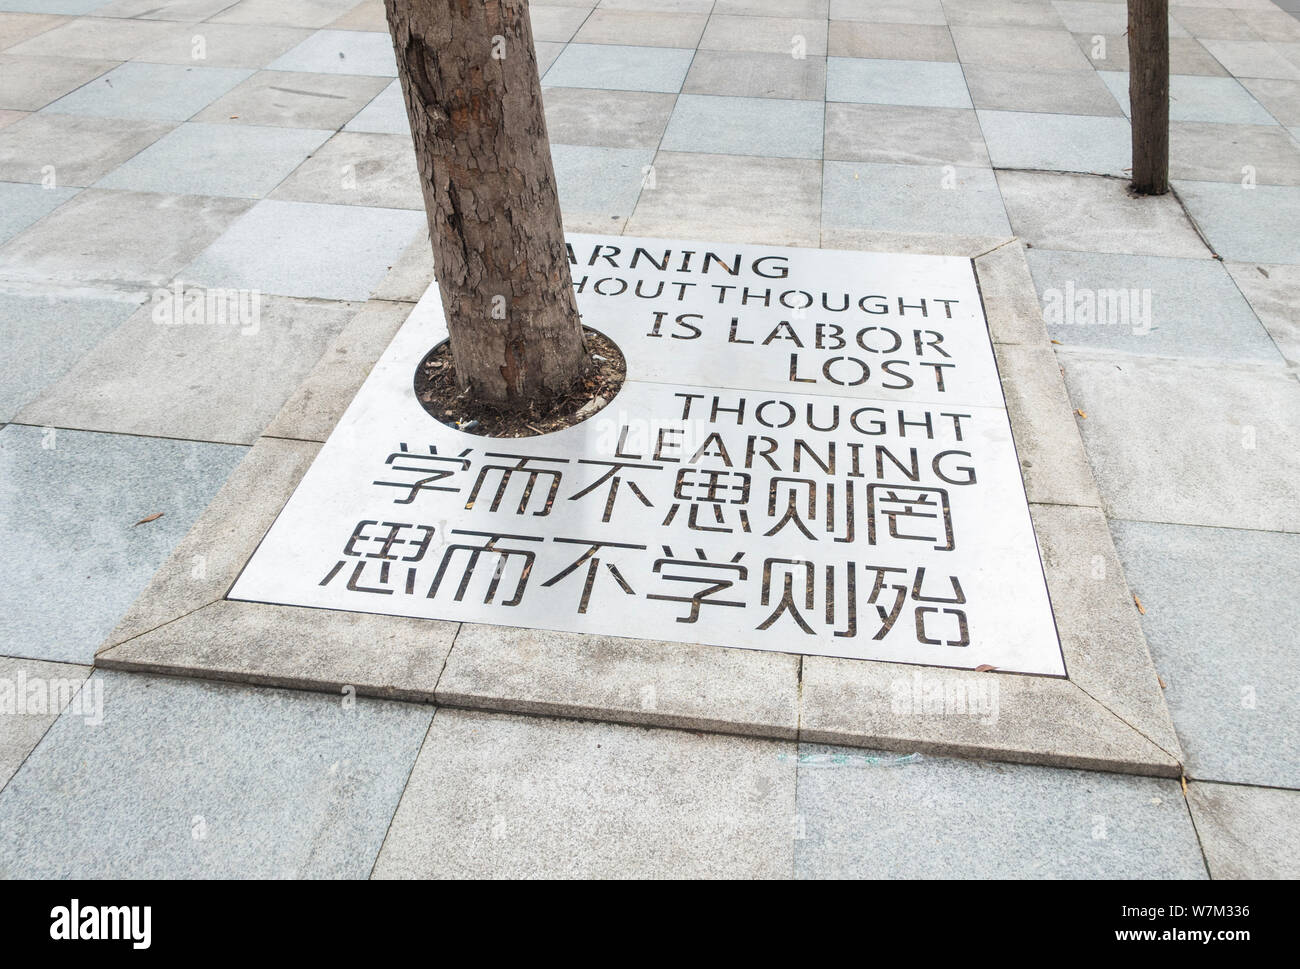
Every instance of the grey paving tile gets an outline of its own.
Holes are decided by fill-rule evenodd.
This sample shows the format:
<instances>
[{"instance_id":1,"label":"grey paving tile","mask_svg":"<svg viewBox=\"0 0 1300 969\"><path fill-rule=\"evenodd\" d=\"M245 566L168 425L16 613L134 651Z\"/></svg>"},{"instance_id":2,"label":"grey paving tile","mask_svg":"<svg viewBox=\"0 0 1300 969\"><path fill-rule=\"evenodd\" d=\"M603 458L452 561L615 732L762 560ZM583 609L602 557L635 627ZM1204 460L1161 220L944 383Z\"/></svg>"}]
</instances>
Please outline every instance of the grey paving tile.
<instances>
[{"instance_id":1,"label":"grey paving tile","mask_svg":"<svg viewBox=\"0 0 1300 969\"><path fill-rule=\"evenodd\" d=\"M221 67L265 68L272 61L312 35L308 29L204 23L190 26L187 30L176 32L142 48L132 59L152 63Z\"/></svg>"},{"instance_id":2,"label":"grey paving tile","mask_svg":"<svg viewBox=\"0 0 1300 969\"><path fill-rule=\"evenodd\" d=\"M975 112L966 109L922 108L891 105L843 103L827 103L826 108L825 154L828 159L906 164L952 165L966 167L984 167L989 165L989 158Z\"/></svg>"},{"instance_id":3,"label":"grey paving tile","mask_svg":"<svg viewBox=\"0 0 1300 969\"><path fill-rule=\"evenodd\" d=\"M214 102L192 119L199 122L274 125L302 128L336 129L345 124L374 98L388 84L384 78L358 75L333 75L272 71L260 71Z\"/></svg>"},{"instance_id":4,"label":"grey paving tile","mask_svg":"<svg viewBox=\"0 0 1300 969\"><path fill-rule=\"evenodd\" d=\"M1300 185L1300 145L1279 125L1237 125L1173 121L1170 125L1170 178L1228 182L1242 185L1252 180L1257 184Z\"/></svg>"},{"instance_id":5,"label":"grey paving tile","mask_svg":"<svg viewBox=\"0 0 1300 969\"><path fill-rule=\"evenodd\" d=\"M94 10L97 17L112 17L135 18L145 20L167 20L187 23L201 21L233 5L229 0L110 0Z\"/></svg>"},{"instance_id":6,"label":"grey paving tile","mask_svg":"<svg viewBox=\"0 0 1300 969\"><path fill-rule=\"evenodd\" d=\"M626 230L629 234L798 245L817 245L821 204L821 164L813 160L659 152L654 159L654 181L645 185Z\"/></svg>"},{"instance_id":7,"label":"grey paving tile","mask_svg":"<svg viewBox=\"0 0 1300 969\"><path fill-rule=\"evenodd\" d=\"M1300 125L1300 81L1269 79L1243 79L1242 83L1247 89L1280 124L1293 126Z\"/></svg>"},{"instance_id":8,"label":"grey paving tile","mask_svg":"<svg viewBox=\"0 0 1300 969\"><path fill-rule=\"evenodd\" d=\"M159 42L169 36L177 36L187 31L189 27L160 21L128 20L84 17L74 19L10 48L11 54L120 61L128 60L145 47Z\"/></svg>"},{"instance_id":9,"label":"grey paving tile","mask_svg":"<svg viewBox=\"0 0 1300 969\"><path fill-rule=\"evenodd\" d=\"M1204 47L1200 42L1191 37L1169 37L1170 75L1195 75L1227 77L1229 73ZM1080 48L1096 70L1106 72L1126 72L1129 67L1129 53L1127 37L1123 34L1105 35L1083 33L1073 35ZM1123 97L1127 103L1127 92Z\"/></svg>"},{"instance_id":10,"label":"grey paving tile","mask_svg":"<svg viewBox=\"0 0 1300 969\"><path fill-rule=\"evenodd\" d=\"M534 0L533 6L567 6L592 8L598 6L607 9L634 10L667 10L685 13L708 13L712 7L714 0L593 0L538 0Z\"/></svg>"},{"instance_id":11,"label":"grey paving tile","mask_svg":"<svg viewBox=\"0 0 1300 969\"><path fill-rule=\"evenodd\" d=\"M320 28L325 26L351 10L356 4L356 0L242 0L211 18L213 22Z\"/></svg>"},{"instance_id":12,"label":"grey paving tile","mask_svg":"<svg viewBox=\"0 0 1300 969\"><path fill-rule=\"evenodd\" d=\"M41 185L0 182L0 245L11 239L77 194L77 188L46 187Z\"/></svg>"},{"instance_id":13,"label":"grey paving tile","mask_svg":"<svg viewBox=\"0 0 1300 969\"><path fill-rule=\"evenodd\" d=\"M6 109L0 109L0 129L13 124L29 116L30 112Z\"/></svg>"},{"instance_id":14,"label":"grey paving tile","mask_svg":"<svg viewBox=\"0 0 1300 969\"><path fill-rule=\"evenodd\" d=\"M90 667L0 656L0 694L5 698L0 703L5 715L0 716L0 790L4 787L57 718L74 700L91 671ZM73 713L85 722L96 720L93 688L78 699Z\"/></svg>"},{"instance_id":15,"label":"grey paving tile","mask_svg":"<svg viewBox=\"0 0 1300 969\"><path fill-rule=\"evenodd\" d=\"M1177 781L1109 774L939 758L912 759L905 755L801 745L797 810L796 875L803 878L1206 878L1206 873L1189 815ZM918 811L927 823L917 824Z\"/></svg>"},{"instance_id":16,"label":"grey paving tile","mask_svg":"<svg viewBox=\"0 0 1300 969\"><path fill-rule=\"evenodd\" d=\"M709 17L703 15L674 11L641 11L596 9L588 16L575 18L581 25L571 39L578 43L601 44L622 44L679 48L693 48L699 43ZM544 40L566 41L571 38L557 35L543 37ZM534 18L543 11L534 11ZM552 11L566 8L551 8Z\"/></svg>"},{"instance_id":17,"label":"grey paving tile","mask_svg":"<svg viewBox=\"0 0 1300 969\"><path fill-rule=\"evenodd\" d=\"M241 68L195 67L176 65L158 65L133 62L122 64L46 107L46 111L114 118L184 121L247 78L253 72Z\"/></svg>"},{"instance_id":18,"label":"grey paving tile","mask_svg":"<svg viewBox=\"0 0 1300 969\"><path fill-rule=\"evenodd\" d=\"M427 233L421 233L392 265L383 281L372 293L372 299L417 302L433 281L434 275L432 247Z\"/></svg>"},{"instance_id":19,"label":"grey paving tile","mask_svg":"<svg viewBox=\"0 0 1300 969\"><path fill-rule=\"evenodd\" d=\"M822 153L824 106L814 101L767 98L747 98L683 94L678 97L663 138L662 150L800 158L820 158Z\"/></svg>"},{"instance_id":20,"label":"grey paving tile","mask_svg":"<svg viewBox=\"0 0 1300 969\"><path fill-rule=\"evenodd\" d=\"M4 50L66 22L66 17L41 13L2 12L0 16L0 50Z\"/></svg>"},{"instance_id":21,"label":"grey paving tile","mask_svg":"<svg viewBox=\"0 0 1300 969\"><path fill-rule=\"evenodd\" d=\"M907 60L957 61L957 54L947 27L921 24L896 24L849 21L832 21L829 27L827 53L832 56L866 58L887 58Z\"/></svg>"},{"instance_id":22,"label":"grey paving tile","mask_svg":"<svg viewBox=\"0 0 1300 969\"><path fill-rule=\"evenodd\" d=\"M1194 6L1182 4L1174 4L1170 10L1170 17L1193 36L1200 38L1243 39L1258 39L1259 36L1250 25L1235 15L1234 10L1212 6Z\"/></svg>"},{"instance_id":23,"label":"grey paving tile","mask_svg":"<svg viewBox=\"0 0 1300 969\"><path fill-rule=\"evenodd\" d=\"M0 249L0 273L14 279L53 281L89 287L101 283L156 286L164 284L246 211L251 202L241 199L84 189L70 201Z\"/></svg>"},{"instance_id":24,"label":"grey paving tile","mask_svg":"<svg viewBox=\"0 0 1300 969\"><path fill-rule=\"evenodd\" d=\"M336 29L366 30L387 33L389 29L383 0L364 0L347 13L332 21L329 26Z\"/></svg>"},{"instance_id":25,"label":"grey paving tile","mask_svg":"<svg viewBox=\"0 0 1300 969\"><path fill-rule=\"evenodd\" d=\"M356 310L353 304L264 296L215 294L189 290L181 302L165 289L79 360L64 377L54 382L18 415L21 423L251 445Z\"/></svg>"},{"instance_id":26,"label":"grey paving tile","mask_svg":"<svg viewBox=\"0 0 1300 969\"><path fill-rule=\"evenodd\" d=\"M397 77L396 62L391 38L387 34L327 29L318 31L268 65L270 70L332 74L349 74Z\"/></svg>"},{"instance_id":27,"label":"grey paving tile","mask_svg":"<svg viewBox=\"0 0 1300 969\"><path fill-rule=\"evenodd\" d=\"M1174 187L1186 208L1208 239L1215 252L1227 260L1293 264L1300 263L1300 236L1294 230L1300 219L1300 187L1263 185L1248 189L1239 184L1198 181L1174 181Z\"/></svg>"},{"instance_id":28,"label":"grey paving tile","mask_svg":"<svg viewBox=\"0 0 1300 969\"><path fill-rule=\"evenodd\" d=\"M90 13L108 0L0 0L0 10L9 11L78 15Z\"/></svg>"},{"instance_id":29,"label":"grey paving tile","mask_svg":"<svg viewBox=\"0 0 1300 969\"><path fill-rule=\"evenodd\" d=\"M416 233L425 227L424 213L384 208L261 200L180 274L186 283L201 286L257 290L276 295L345 300L365 300Z\"/></svg>"},{"instance_id":30,"label":"grey paving tile","mask_svg":"<svg viewBox=\"0 0 1300 969\"><path fill-rule=\"evenodd\" d=\"M920 165L893 165L858 162L826 161L824 167L823 221L828 227L867 226L880 231L990 235L1008 235L1011 229L991 169Z\"/></svg>"},{"instance_id":31,"label":"grey paving tile","mask_svg":"<svg viewBox=\"0 0 1300 969\"><path fill-rule=\"evenodd\" d=\"M560 203L565 216L583 214L626 217L631 214L644 185L651 177L651 167L655 154L653 149L626 149L563 145L555 144L551 149Z\"/></svg>"},{"instance_id":32,"label":"grey paving tile","mask_svg":"<svg viewBox=\"0 0 1300 969\"><path fill-rule=\"evenodd\" d=\"M675 102L672 94L549 87L544 90L547 133L552 144L582 145L619 148L657 148L662 138Z\"/></svg>"},{"instance_id":33,"label":"grey paving tile","mask_svg":"<svg viewBox=\"0 0 1300 969\"><path fill-rule=\"evenodd\" d=\"M0 133L0 179L17 182L42 182L51 174L45 166L53 166L53 176L58 186L87 186L146 148L174 127L172 122L131 121L72 115L33 113L23 117Z\"/></svg>"},{"instance_id":34,"label":"grey paving tile","mask_svg":"<svg viewBox=\"0 0 1300 969\"><path fill-rule=\"evenodd\" d=\"M1208 77L1175 74L1170 76L1170 122L1187 121L1212 122L1238 124L1275 124L1274 119L1249 93L1236 79L1229 77ZM1128 89L1130 76L1125 72L1102 71L1098 74L1111 90L1123 110L1128 114L1129 104Z\"/></svg>"},{"instance_id":35,"label":"grey paving tile","mask_svg":"<svg viewBox=\"0 0 1300 969\"><path fill-rule=\"evenodd\" d=\"M1085 32L1092 34L1123 34L1128 30L1127 4L1108 2L1080 2L1080 0L1052 0L1052 6L1068 30L1078 33ZM1181 26L1171 18L1170 29L1171 33L1182 30Z\"/></svg>"},{"instance_id":36,"label":"grey paving tile","mask_svg":"<svg viewBox=\"0 0 1300 969\"><path fill-rule=\"evenodd\" d=\"M1123 175L1131 164L1131 136L1128 121L1122 118L980 110L978 117L993 165L998 168L1030 170L1048 170Z\"/></svg>"},{"instance_id":37,"label":"grey paving tile","mask_svg":"<svg viewBox=\"0 0 1300 969\"><path fill-rule=\"evenodd\" d=\"M1123 114L1115 98L1094 72L1073 71L1062 72L1027 71L962 65L973 104L976 108L1027 112L1118 117Z\"/></svg>"},{"instance_id":38,"label":"grey paving tile","mask_svg":"<svg viewBox=\"0 0 1300 969\"><path fill-rule=\"evenodd\" d=\"M0 869L7 877L162 878L367 877L432 713L427 706L362 699L347 707L338 698L301 692L263 690L163 677L99 672L104 694L104 723L91 729L65 714L0 796L0 815L7 827L20 825L26 836L0 845Z\"/></svg>"},{"instance_id":39,"label":"grey paving tile","mask_svg":"<svg viewBox=\"0 0 1300 969\"><path fill-rule=\"evenodd\" d=\"M1300 266L1227 263L1226 267L1240 290L1284 357L1293 366L1300 365Z\"/></svg>"},{"instance_id":40,"label":"grey paving tile","mask_svg":"<svg viewBox=\"0 0 1300 969\"><path fill-rule=\"evenodd\" d=\"M330 137L330 131L263 126L184 123L101 179L95 187L179 194L260 198L269 193Z\"/></svg>"},{"instance_id":41,"label":"grey paving tile","mask_svg":"<svg viewBox=\"0 0 1300 969\"><path fill-rule=\"evenodd\" d=\"M1035 247L1066 250L1165 255L1192 258L1211 258L1209 253L1173 195L1154 197L1131 197L1124 180L1083 175L998 171L997 180L1014 232Z\"/></svg>"},{"instance_id":42,"label":"grey paving tile","mask_svg":"<svg viewBox=\"0 0 1300 969\"><path fill-rule=\"evenodd\" d=\"M1275 8L1278 4L1257 1L1234 9L1234 14L1248 24L1261 36L1276 40L1300 41L1300 24L1295 15ZM1290 0L1283 0L1284 4Z\"/></svg>"},{"instance_id":43,"label":"grey paving tile","mask_svg":"<svg viewBox=\"0 0 1300 969\"><path fill-rule=\"evenodd\" d=\"M0 108L31 111L40 109L110 70L117 64L113 61L68 59L56 57L24 57L0 53Z\"/></svg>"},{"instance_id":44,"label":"grey paving tile","mask_svg":"<svg viewBox=\"0 0 1300 969\"><path fill-rule=\"evenodd\" d=\"M1073 37L1067 31L1006 26L967 26L950 27L960 60L965 64L1033 71L1085 70L1092 67Z\"/></svg>"},{"instance_id":45,"label":"grey paving tile","mask_svg":"<svg viewBox=\"0 0 1300 969\"><path fill-rule=\"evenodd\" d=\"M543 78L545 84L564 87L582 87L674 93L680 90L694 53L691 49L614 45L570 44L556 59Z\"/></svg>"},{"instance_id":46,"label":"grey paving tile","mask_svg":"<svg viewBox=\"0 0 1300 969\"><path fill-rule=\"evenodd\" d=\"M948 23L955 25L991 25L1007 27L1062 27L1063 22L1058 12L1045 0L942 0Z\"/></svg>"},{"instance_id":47,"label":"grey paving tile","mask_svg":"<svg viewBox=\"0 0 1300 969\"><path fill-rule=\"evenodd\" d=\"M344 131L337 134L318 150L271 193L271 198L311 202L321 202L425 210L412 142L408 136Z\"/></svg>"},{"instance_id":48,"label":"grey paving tile","mask_svg":"<svg viewBox=\"0 0 1300 969\"><path fill-rule=\"evenodd\" d=\"M410 139L409 121L399 81L394 80L361 109L344 127L347 131L367 132L404 135Z\"/></svg>"},{"instance_id":49,"label":"grey paving tile","mask_svg":"<svg viewBox=\"0 0 1300 969\"><path fill-rule=\"evenodd\" d=\"M713 12L722 15L739 15L763 17L784 15L802 18L827 18L831 0L717 0L713 5Z\"/></svg>"},{"instance_id":50,"label":"grey paving tile","mask_svg":"<svg viewBox=\"0 0 1300 969\"><path fill-rule=\"evenodd\" d=\"M1165 696L1186 753L1188 778L1295 788L1300 784L1300 678L1293 664L1277 660L1293 649L1298 609L1291 580L1300 568L1300 535L1115 520L1112 528L1129 583L1146 610L1141 619L1155 665L1166 683Z\"/></svg>"},{"instance_id":51,"label":"grey paving tile","mask_svg":"<svg viewBox=\"0 0 1300 969\"><path fill-rule=\"evenodd\" d=\"M128 318L140 304L142 297L107 293L97 296L55 290L46 292L15 289L0 292L0 342L7 348L0 369L0 422L10 422L16 413L48 384L61 376L108 332Z\"/></svg>"},{"instance_id":52,"label":"grey paving tile","mask_svg":"<svg viewBox=\"0 0 1300 969\"><path fill-rule=\"evenodd\" d=\"M573 39L578 27L594 13L589 7L547 6L530 6L529 13L534 41L566 43Z\"/></svg>"},{"instance_id":53,"label":"grey paving tile","mask_svg":"<svg viewBox=\"0 0 1300 969\"><path fill-rule=\"evenodd\" d=\"M1300 510L1291 499L1300 465L1300 385L1284 368L1252 364L1088 355L1078 351L1059 354L1073 405L1088 416L1078 421L1107 512L1112 518L1250 529L1300 531Z\"/></svg>"},{"instance_id":54,"label":"grey paving tile","mask_svg":"<svg viewBox=\"0 0 1300 969\"><path fill-rule=\"evenodd\" d=\"M1035 248L1026 253L1044 309L1051 337L1066 347L1093 347L1145 355L1282 363L1278 350L1220 261L1057 251Z\"/></svg>"},{"instance_id":55,"label":"grey paving tile","mask_svg":"<svg viewBox=\"0 0 1300 969\"><path fill-rule=\"evenodd\" d=\"M544 76L566 45L556 42L534 41L534 49L538 65L539 76Z\"/></svg>"},{"instance_id":56,"label":"grey paving tile","mask_svg":"<svg viewBox=\"0 0 1300 969\"><path fill-rule=\"evenodd\" d=\"M828 25L825 20L781 17L743 17L715 14L710 18L698 45L701 49L751 51L782 54L797 57L826 55Z\"/></svg>"},{"instance_id":57,"label":"grey paving tile","mask_svg":"<svg viewBox=\"0 0 1300 969\"><path fill-rule=\"evenodd\" d=\"M0 430L0 497L5 547L25 549L22 560L6 567L0 590L0 637L11 655L89 664L94 651L245 453L241 447L48 429L10 424ZM50 614L52 590L77 607ZM163 517L137 527L137 520L161 512Z\"/></svg>"},{"instance_id":58,"label":"grey paving tile","mask_svg":"<svg viewBox=\"0 0 1300 969\"><path fill-rule=\"evenodd\" d=\"M724 878L789 877L793 865L794 745L789 743L577 721L537 719L439 709L373 873L378 878L489 877Z\"/></svg>"},{"instance_id":59,"label":"grey paving tile","mask_svg":"<svg viewBox=\"0 0 1300 969\"><path fill-rule=\"evenodd\" d=\"M922 61L880 60L830 57L827 63L827 100L934 107L969 108L971 104L960 65L953 63Z\"/></svg>"},{"instance_id":60,"label":"grey paving tile","mask_svg":"<svg viewBox=\"0 0 1300 969\"><path fill-rule=\"evenodd\" d=\"M1205 39L1203 45L1230 73L1239 78L1274 78L1295 80L1300 79L1300 65L1295 64L1279 51L1278 46L1262 40L1218 39Z\"/></svg>"},{"instance_id":61,"label":"grey paving tile","mask_svg":"<svg viewBox=\"0 0 1300 969\"><path fill-rule=\"evenodd\" d=\"M759 97L772 97L820 101L824 99L826 88L826 60L822 57L793 58L788 55L752 52L700 50L696 53L682 89L683 93Z\"/></svg>"},{"instance_id":62,"label":"grey paving tile","mask_svg":"<svg viewBox=\"0 0 1300 969\"><path fill-rule=\"evenodd\" d=\"M1195 782L1188 785L1188 802L1210 873L1216 879L1297 879L1300 875L1300 804L1300 791Z\"/></svg>"},{"instance_id":63,"label":"grey paving tile","mask_svg":"<svg viewBox=\"0 0 1300 969\"><path fill-rule=\"evenodd\" d=\"M865 4L858 0L831 0L829 11L830 19L884 23L899 23L941 25L947 24L943 7L939 0L886 0Z\"/></svg>"}]
</instances>

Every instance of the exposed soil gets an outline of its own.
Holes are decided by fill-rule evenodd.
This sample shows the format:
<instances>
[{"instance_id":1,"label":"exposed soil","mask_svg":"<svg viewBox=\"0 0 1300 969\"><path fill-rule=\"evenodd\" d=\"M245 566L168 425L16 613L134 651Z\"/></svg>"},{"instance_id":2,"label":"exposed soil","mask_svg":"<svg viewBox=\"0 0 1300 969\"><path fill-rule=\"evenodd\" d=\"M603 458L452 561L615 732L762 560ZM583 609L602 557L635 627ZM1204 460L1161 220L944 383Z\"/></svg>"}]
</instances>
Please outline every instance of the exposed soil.
<instances>
[{"instance_id":1,"label":"exposed soil","mask_svg":"<svg viewBox=\"0 0 1300 969\"><path fill-rule=\"evenodd\" d=\"M592 328L583 328L588 357L585 371L570 391L543 401L530 401L526 406L506 407L471 400L458 389L449 341L445 341L430 351L417 367L415 378L415 392L423 407L440 422L470 434L501 438L520 438L553 432L575 425L599 412L611 401L624 382L626 370L624 357L616 344Z\"/></svg>"}]
</instances>

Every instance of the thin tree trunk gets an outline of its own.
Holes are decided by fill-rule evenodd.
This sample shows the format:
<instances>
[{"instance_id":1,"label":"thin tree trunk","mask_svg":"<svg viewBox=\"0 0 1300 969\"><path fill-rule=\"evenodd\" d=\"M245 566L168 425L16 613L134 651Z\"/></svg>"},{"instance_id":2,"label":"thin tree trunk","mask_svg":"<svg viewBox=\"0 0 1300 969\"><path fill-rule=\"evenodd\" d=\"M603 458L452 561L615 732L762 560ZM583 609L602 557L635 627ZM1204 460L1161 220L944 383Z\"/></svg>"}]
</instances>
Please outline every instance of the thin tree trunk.
<instances>
[{"instance_id":1,"label":"thin tree trunk","mask_svg":"<svg viewBox=\"0 0 1300 969\"><path fill-rule=\"evenodd\" d=\"M1139 194L1160 195L1168 192L1169 120L1169 69L1168 0L1128 0L1128 38L1130 58L1130 77L1129 88L1132 140L1132 160L1133 190Z\"/></svg>"},{"instance_id":2,"label":"thin tree trunk","mask_svg":"<svg viewBox=\"0 0 1300 969\"><path fill-rule=\"evenodd\" d=\"M480 400L521 403L570 389L584 363L582 331L572 288L526 0L385 0L425 201L440 288L458 381Z\"/></svg>"}]
</instances>

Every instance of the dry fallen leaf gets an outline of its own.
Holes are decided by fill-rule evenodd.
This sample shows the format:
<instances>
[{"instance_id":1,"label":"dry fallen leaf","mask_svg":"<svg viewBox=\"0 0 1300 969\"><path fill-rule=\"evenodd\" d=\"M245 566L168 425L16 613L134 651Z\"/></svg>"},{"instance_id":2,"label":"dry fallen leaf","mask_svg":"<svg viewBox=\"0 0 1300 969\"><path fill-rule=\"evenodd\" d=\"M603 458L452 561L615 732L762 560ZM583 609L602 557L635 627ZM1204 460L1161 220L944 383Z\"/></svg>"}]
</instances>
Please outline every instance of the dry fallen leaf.
<instances>
[{"instance_id":1,"label":"dry fallen leaf","mask_svg":"<svg viewBox=\"0 0 1300 969\"><path fill-rule=\"evenodd\" d=\"M1139 610L1140 614L1145 615L1145 609L1139 597L1135 594L1133 594L1133 598L1137 608Z\"/></svg>"},{"instance_id":2,"label":"dry fallen leaf","mask_svg":"<svg viewBox=\"0 0 1300 969\"><path fill-rule=\"evenodd\" d=\"M1159 686L1162 690L1167 689L1167 685L1161 676L1157 673L1157 678Z\"/></svg>"},{"instance_id":3,"label":"dry fallen leaf","mask_svg":"<svg viewBox=\"0 0 1300 969\"><path fill-rule=\"evenodd\" d=\"M981 664L975 668L975 672L985 672L992 671L997 669L997 667L991 665L985 664Z\"/></svg>"},{"instance_id":4,"label":"dry fallen leaf","mask_svg":"<svg viewBox=\"0 0 1300 969\"><path fill-rule=\"evenodd\" d=\"M1076 409L1076 413L1079 417L1083 419L1087 419L1087 414L1080 409Z\"/></svg>"},{"instance_id":5,"label":"dry fallen leaf","mask_svg":"<svg viewBox=\"0 0 1300 969\"><path fill-rule=\"evenodd\" d=\"M1182 790L1184 797L1186 797L1188 792L1188 788L1186 776L1184 775L1180 778L1181 782Z\"/></svg>"},{"instance_id":6,"label":"dry fallen leaf","mask_svg":"<svg viewBox=\"0 0 1300 969\"><path fill-rule=\"evenodd\" d=\"M149 523L163 517L164 513L158 512L141 519L134 524L138 525Z\"/></svg>"}]
</instances>

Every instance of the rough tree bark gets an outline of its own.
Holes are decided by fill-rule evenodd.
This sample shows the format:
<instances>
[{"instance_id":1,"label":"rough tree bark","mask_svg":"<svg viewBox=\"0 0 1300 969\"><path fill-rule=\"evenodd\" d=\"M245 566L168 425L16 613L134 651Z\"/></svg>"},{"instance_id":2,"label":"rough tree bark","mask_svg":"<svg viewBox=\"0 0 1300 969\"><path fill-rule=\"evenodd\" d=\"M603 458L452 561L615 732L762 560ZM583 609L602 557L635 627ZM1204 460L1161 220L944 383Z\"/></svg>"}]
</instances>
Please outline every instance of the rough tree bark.
<instances>
[{"instance_id":1,"label":"rough tree bark","mask_svg":"<svg viewBox=\"0 0 1300 969\"><path fill-rule=\"evenodd\" d=\"M1169 121L1169 69L1168 0L1128 0L1128 39L1130 58L1130 81L1129 88L1131 121L1133 190L1139 194L1162 195L1168 191Z\"/></svg>"},{"instance_id":2,"label":"rough tree bark","mask_svg":"<svg viewBox=\"0 0 1300 969\"><path fill-rule=\"evenodd\" d=\"M435 259L435 271L448 324L452 355L459 383L479 400L518 404L571 389L584 363L582 330L573 293L541 97L540 82L526 0L385 0L422 185Z\"/></svg>"}]
</instances>

